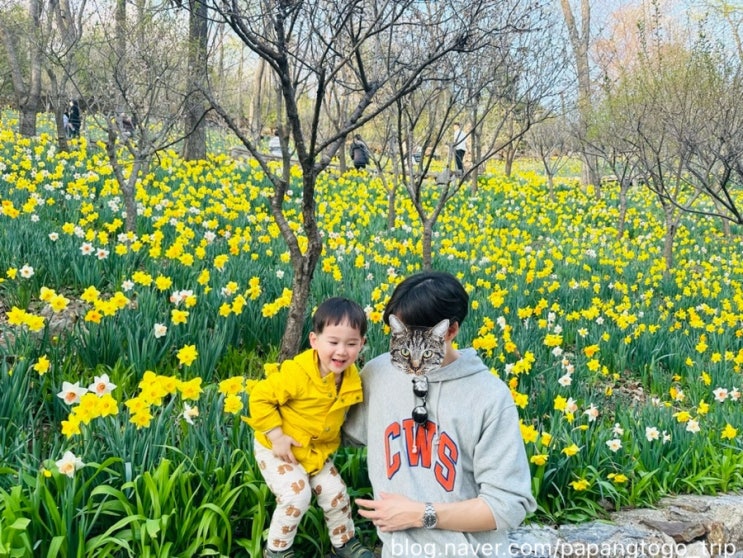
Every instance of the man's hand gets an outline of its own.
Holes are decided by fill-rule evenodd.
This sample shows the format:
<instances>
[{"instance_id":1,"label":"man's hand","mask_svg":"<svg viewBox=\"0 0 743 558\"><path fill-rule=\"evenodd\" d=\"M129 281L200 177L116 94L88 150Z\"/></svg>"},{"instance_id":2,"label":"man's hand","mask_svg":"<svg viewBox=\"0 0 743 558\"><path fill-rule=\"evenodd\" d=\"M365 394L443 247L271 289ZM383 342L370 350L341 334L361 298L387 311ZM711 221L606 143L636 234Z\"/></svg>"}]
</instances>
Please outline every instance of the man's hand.
<instances>
[{"instance_id":1,"label":"man's hand","mask_svg":"<svg viewBox=\"0 0 743 558\"><path fill-rule=\"evenodd\" d=\"M390 532L422 527L422 521L425 505L421 502L417 502L399 494L381 493L377 500L358 499L354 500L359 507L359 514L368 519L381 531Z\"/></svg>"}]
</instances>

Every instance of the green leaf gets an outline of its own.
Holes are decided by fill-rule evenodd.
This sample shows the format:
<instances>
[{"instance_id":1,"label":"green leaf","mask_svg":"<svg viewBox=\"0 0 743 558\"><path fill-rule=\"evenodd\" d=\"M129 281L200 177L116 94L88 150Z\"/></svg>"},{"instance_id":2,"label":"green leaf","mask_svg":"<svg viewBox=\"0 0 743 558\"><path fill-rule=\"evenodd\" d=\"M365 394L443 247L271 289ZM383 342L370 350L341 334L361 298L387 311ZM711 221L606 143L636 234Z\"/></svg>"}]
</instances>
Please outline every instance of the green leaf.
<instances>
[{"instance_id":1,"label":"green leaf","mask_svg":"<svg viewBox=\"0 0 743 558\"><path fill-rule=\"evenodd\" d=\"M66 537L61 535L53 537L53 538L50 544L49 549L47 553L47 558L54 558L60 555L63 543L66 541Z\"/></svg>"},{"instance_id":2,"label":"green leaf","mask_svg":"<svg viewBox=\"0 0 743 558\"><path fill-rule=\"evenodd\" d=\"M18 518L8 527L11 529L19 530L21 531L26 529L31 522L30 518Z\"/></svg>"},{"instance_id":3,"label":"green leaf","mask_svg":"<svg viewBox=\"0 0 743 558\"><path fill-rule=\"evenodd\" d=\"M147 519L145 524L146 530L149 536L154 539L160 531L161 529L160 523L160 519Z\"/></svg>"}]
</instances>

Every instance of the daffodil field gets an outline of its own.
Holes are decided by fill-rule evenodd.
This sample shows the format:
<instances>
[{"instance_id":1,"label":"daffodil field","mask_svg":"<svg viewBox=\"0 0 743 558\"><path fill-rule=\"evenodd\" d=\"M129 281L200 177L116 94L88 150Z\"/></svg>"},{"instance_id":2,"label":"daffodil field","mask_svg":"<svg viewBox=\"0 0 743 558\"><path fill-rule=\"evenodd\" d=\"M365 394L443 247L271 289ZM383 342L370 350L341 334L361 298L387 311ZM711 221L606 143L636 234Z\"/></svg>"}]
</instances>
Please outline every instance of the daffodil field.
<instances>
[{"instance_id":1,"label":"daffodil field","mask_svg":"<svg viewBox=\"0 0 743 558\"><path fill-rule=\"evenodd\" d=\"M171 152L156 157L137 193L137 230L126 232L123 200L102 147L81 139L70 152L59 152L51 135L30 140L14 135L15 122L5 116L0 133L0 556L259 556L273 503L252 456L250 428L243 422L250 384L273 368L291 292L289 256L268 208L271 185L254 162L216 154L199 163L187 163ZM652 504L662 495L677 492L719 492L743 488L743 378L743 254L740 229L725 237L720 220L688 214L676 237L674 268L665 273L662 218L656 199L643 187L632 188L624 235L618 238L618 188L607 184L600 200L567 177L550 197L544 178L525 162L513 178L505 178L494 165L481 179L476 195L464 188L441 215L434 236L434 267L457 274L470 294L471 308L457 341L477 348L494 372L509 384L522 417L522 434L532 469L539 521L581 521L620 507ZM421 225L402 188L398 196L396 227L387 229L387 191L375 176L352 171L342 176L328 172L319 179L317 197L324 252L314 278L311 306L330 295L350 296L366 308L371 325L364 359L387 350L380 314L397 281L421 268ZM343 448L336 459L354 496L369 493L362 450ZM321 512L312 509L303 522L297 548L308 557L328 551ZM299 187L287 199L288 214L300 230ZM368 524L358 521L363 540L372 545L376 537Z\"/></svg>"}]
</instances>

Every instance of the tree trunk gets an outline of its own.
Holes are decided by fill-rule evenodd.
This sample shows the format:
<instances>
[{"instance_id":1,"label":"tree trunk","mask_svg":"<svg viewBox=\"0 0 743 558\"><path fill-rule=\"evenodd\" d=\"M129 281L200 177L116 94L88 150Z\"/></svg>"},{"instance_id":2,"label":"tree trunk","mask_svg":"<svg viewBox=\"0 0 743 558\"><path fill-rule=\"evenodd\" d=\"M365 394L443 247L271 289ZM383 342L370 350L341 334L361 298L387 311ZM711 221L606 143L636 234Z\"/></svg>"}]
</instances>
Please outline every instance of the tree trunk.
<instances>
[{"instance_id":1,"label":"tree trunk","mask_svg":"<svg viewBox=\"0 0 743 558\"><path fill-rule=\"evenodd\" d=\"M631 180L622 177L620 184L619 202L620 202L619 208L618 231L617 238L621 239L624 235L628 202L627 197L628 192L631 185Z\"/></svg>"},{"instance_id":2,"label":"tree trunk","mask_svg":"<svg viewBox=\"0 0 743 558\"><path fill-rule=\"evenodd\" d=\"M139 159L135 159L129 177L125 182L125 186L122 190L126 211L125 227L127 232L136 232L137 205L136 200L136 186L141 169L146 166L145 162Z\"/></svg>"},{"instance_id":3,"label":"tree trunk","mask_svg":"<svg viewBox=\"0 0 743 558\"><path fill-rule=\"evenodd\" d=\"M423 221L422 250L422 264L424 270L430 270L432 267L432 249L433 227L433 222L430 218Z\"/></svg>"},{"instance_id":4,"label":"tree trunk","mask_svg":"<svg viewBox=\"0 0 743 558\"><path fill-rule=\"evenodd\" d=\"M480 162L482 158L481 133L481 129L482 125L478 126L477 122L479 118L477 107L477 105L474 106L472 115L471 136L470 147L471 145L471 159L473 166L470 178L471 182L470 187L470 191L471 195L475 195L478 190L478 180L481 166Z\"/></svg>"},{"instance_id":5,"label":"tree trunk","mask_svg":"<svg viewBox=\"0 0 743 558\"><path fill-rule=\"evenodd\" d=\"M316 178L311 161L308 165L305 161L303 170L302 215L304 232L307 239L307 246L303 252L300 248L297 237L283 212L283 199L288 183L275 184L274 193L271 202L272 214L289 249L294 275L292 281L292 294L285 331L282 337L278 358L280 362L294 356L299 352L303 338L303 332L313 276L323 248L316 220L314 195Z\"/></svg>"},{"instance_id":6,"label":"tree trunk","mask_svg":"<svg viewBox=\"0 0 743 558\"><path fill-rule=\"evenodd\" d=\"M205 110L205 99L202 92L202 88L206 87L207 63L207 44L208 38L207 11L206 4L198 0L192 0L189 15L189 45L188 64L189 82L193 88L186 101L184 159L191 161L206 159L206 123L204 118Z\"/></svg>"},{"instance_id":7,"label":"tree trunk","mask_svg":"<svg viewBox=\"0 0 743 558\"><path fill-rule=\"evenodd\" d=\"M392 175L389 182L385 182L385 186L387 190L387 200L388 204L387 219L387 228L390 230L394 229L396 217L396 211L395 207L397 190L400 183L401 175L401 166L399 154L395 153L391 158L392 170ZM394 151L398 151L396 148Z\"/></svg>"},{"instance_id":8,"label":"tree trunk","mask_svg":"<svg viewBox=\"0 0 743 558\"><path fill-rule=\"evenodd\" d=\"M41 106L41 91L42 57L43 47L41 43L42 37L40 31L43 3L39 0L29 0L29 21L27 31L23 37L19 37L17 33L12 33L0 19L0 38L5 48L6 60L13 86L13 90L19 109L19 132L22 136L31 137L36 135L37 114ZM18 54L19 47L28 49L27 63L21 59ZM27 80L24 75L27 71Z\"/></svg>"},{"instance_id":9,"label":"tree trunk","mask_svg":"<svg viewBox=\"0 0 743 558\"><path fill-rule=\"evenodd\" d=\"M28 102L24 102L20 107L19 124L19 134L26 137L31 137L36 135L36 126L38 105L32 99Z\"/></svg>"},{"instance_id":10,"label":"tree trunk","mask_svg":"<svg viewBox=\"0 0 743 558\"><path fill-rule=\"evenodd\" d=\"M292 284L292 296L288 314L286 327L281 342L278 358L279 362L289 359L299 353L302 344L306 311L308 306L311 285L314 269L309 273L309 253L306 259L301 262L298 270L296 266Z\"/></svg>"},{"instance_id":11,"label":"tree trunk","mask_svg":"<svg viewBox=\"0 0 743 558\"><path fill-rule=\"evenodd\" d=\"M109 121L108 128L106 147L107 156L117 182L121 190L126 210L125 228L127 232L136 232L136 226L137 209L136 198L136 186L138 178L143 167L146 166L146 162L139 156L135 157L129 176L125 177L118 158L117 151L117 140L118 136L116 123Z\"/></svg>"},{"instance_id":12,"label":"tree trunk","mask_svg":"<svg viewBox=\"0 0 743 558\"><path fill-rule=\"evenodd\" d=\"M678 219L674 215L675 212L673 206L664 206L665 226L664 249L664 257L665 267L664 274L667 278L673 268L673 247L675 238L678 228Z\"/></svg>"},{"instance_id":13,"label":"tree trunk","mask_svg":"<svg viewBox=\"0 0 743 558\"><path fill-rule=\"evenodd\" d=\"M578 81L578 135L582 145L581 156L583 167L581 178L584 186L594 184L597 200L601 197L599 166L597 158L587 153L584 143L588 130L589 120L588 120L592 105L589 56L590 36L590 24L591 10L589 0L581 0L581 9L580 30L573 13L569 0L561 0L561 5L575 61Z\"/></svg>"},{"instance_id":14,"label":"tree trunk","mask_svg":"<svg viewBox=\"0 0 743 558\"><path fill-rule=\"evenodd\" d=\"M258 62L255 74L253 96L250 111L249 124L251 133L256 137L260 135L263 127L262 104L263 94L264 76L266 65L265 60L261 58Z\"/></svg>"},{"instance_id":15,"label":"tree trunk","mask_svg":"<svg viewBox=\"0 0 743 558\"><path fill-rule=\"evenodd\" d=\"M582 165L581 179L583 185L594 185L594 194L597 200L602 198L601 183L601 174L600 174L598 158L595 156L585 152L581 153Z\"/></svg>"},{"instance_id":16,"label":"tree trunk","mask_svg":"<svg viewBox=\"0 0 743 558\"><path fill-rule=\"evenodd\" d=\"M511 177L512 173L513 165L515 158L516 152L516 148L513 143L504 148L504 155L505 163L504 172L507 177Z\"/></svg>"}]
</instances>

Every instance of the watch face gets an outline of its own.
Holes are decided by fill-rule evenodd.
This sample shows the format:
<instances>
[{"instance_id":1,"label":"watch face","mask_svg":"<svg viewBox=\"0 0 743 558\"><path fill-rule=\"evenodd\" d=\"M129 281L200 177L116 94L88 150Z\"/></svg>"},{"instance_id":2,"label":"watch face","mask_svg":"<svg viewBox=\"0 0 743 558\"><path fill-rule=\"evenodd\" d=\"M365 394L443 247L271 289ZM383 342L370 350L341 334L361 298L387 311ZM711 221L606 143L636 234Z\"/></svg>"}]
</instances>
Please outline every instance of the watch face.
<instances>
[{"instance_id":1,"label":"watch face","mask_svg":"<svg viewBox=\"0 0 743 558\"><path fill-rule=\"evenodd\" d=\"M428 529L431 529L435 527L437 523L437 516L435 510L433 506L427 505L424 512L423 521L423 526Z\"/></svg>"}]
</instances>

